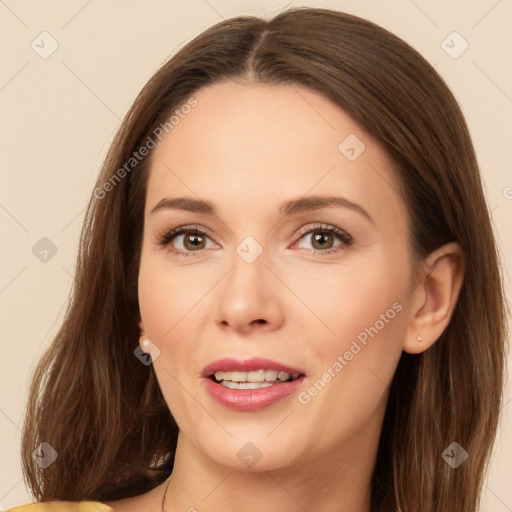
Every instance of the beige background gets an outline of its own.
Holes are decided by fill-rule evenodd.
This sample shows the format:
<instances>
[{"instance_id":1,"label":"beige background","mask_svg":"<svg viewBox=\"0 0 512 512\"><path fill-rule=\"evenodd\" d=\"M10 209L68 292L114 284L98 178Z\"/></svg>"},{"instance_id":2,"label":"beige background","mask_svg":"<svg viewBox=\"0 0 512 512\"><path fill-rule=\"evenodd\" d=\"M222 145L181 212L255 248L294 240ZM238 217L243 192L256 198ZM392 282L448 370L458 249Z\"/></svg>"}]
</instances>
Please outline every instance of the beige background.
<instances>
[{"instance_id":1,"label":"beige background","mask_svg":"<svg viewBox=\"0 0 512 512\"><path fill-rule=\"evenodd\" d=\"M512 77L510 61L512 8L511 0L445 1L408 0L376 1L310 1L304 2L229 0L152 1L148 2L83 0L44 2L12 0L0 0L0 45L2 49L0 79L2 182L0 190L0 219L3 243L0 288L2 348L0 375L0 509L31 500L23 484L19 461L20 433L29 375L58 328L73 278L74 261L85 206L107 148L128 107L149 77L171 54L210 25L233 15L250 14L270 16L287 5L314 5L342 10L371 19L405 39L432 63L454 91L469 122L481 167L485 186L505 265L510 264L512 249L512 166ZM512 512L512 397L510 380L502 409L501 429L484 490L482 512ZM50 239L58 251L44 263L33 254L32 247L44 236ZM440 43L455 30L470 46L457 58L451 57L463 48L464 40L454 36L450 57ZM40 54L51 50L50 36L37 37L45 30L58 42L58 50L44 59L30 46L33 41ZM510 298L510 276L505 268L505 281Z\"/></svg>"}]
</instances>

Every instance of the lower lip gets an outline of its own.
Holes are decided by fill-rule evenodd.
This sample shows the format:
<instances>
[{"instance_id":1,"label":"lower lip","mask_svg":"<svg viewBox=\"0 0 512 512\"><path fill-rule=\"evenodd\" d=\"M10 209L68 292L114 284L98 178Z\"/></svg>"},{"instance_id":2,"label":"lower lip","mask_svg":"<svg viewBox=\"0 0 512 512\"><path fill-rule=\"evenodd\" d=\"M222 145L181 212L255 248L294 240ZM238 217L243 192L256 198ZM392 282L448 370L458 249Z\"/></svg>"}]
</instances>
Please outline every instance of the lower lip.
<instances>
[{"instance_id":1,"label":"lower lip","mask_svg":"<svg viewBox=\"0 0 512 512\"><path fill-rule=\"evenodd\" d=\"M229 408L240 411L257 411L269 406L287 397L296 391L302 384L305 377L304 374L297 379L256 389L242 389L238 390L225 387L217 383L210 378L205 378L205 382L206 388L210 395L219 403Z\"/></svg>"}]
</instances>

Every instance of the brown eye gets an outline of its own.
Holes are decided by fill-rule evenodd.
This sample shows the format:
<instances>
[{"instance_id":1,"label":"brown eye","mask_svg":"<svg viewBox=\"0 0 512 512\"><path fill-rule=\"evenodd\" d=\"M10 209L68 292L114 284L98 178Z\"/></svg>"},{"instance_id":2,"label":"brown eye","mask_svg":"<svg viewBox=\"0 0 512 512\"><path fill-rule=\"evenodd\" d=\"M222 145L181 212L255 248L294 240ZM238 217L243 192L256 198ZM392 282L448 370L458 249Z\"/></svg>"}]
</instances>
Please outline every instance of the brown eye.
<instances>
[{"instance_id":1,"label":"brown eye","mask_svg":"<svg viewBox=\"0 0 512 512\"><path fill-rule=\"evenodd\" d=\"M309 249L319 254L330 254L349 247L353 244L353 239L348 233L333 226L322 226L324 225L301 230L299 243L299 247L305 249Z\"/></svg>"},{"instance_id":2,"label":"brown eye","mask_svg":"<svg viewBox=\"0 0 512 512\"><path fill-rule=\"evenodd\" d=\"M311 244L314 249L319 249L319 250L332 248L335 240L333 235L329 233L322 231L316 231L311 234Z\"/></svg>"},{"instance_id":3,"label":"brown eye","mask_svg":"<svg viewBox=\"0 0 512 512\"><path fill-rule=\"evenodd\" d=\"M186 256L195 254L197 255L201 254L203 250L208 249L219 248L206 233L194 226L183 226L167 232L166 232L158 237L158 243L163 247L167 247L173 254Z\"/></svg>"},{"instance_id":4,"label":"brown eye","mask_svg":"<svg viewBox=\"0 0 512 512\"><path fill-rule=\"evenodd\" d=\"M191 251L199 249L204 249L206 244L206 237L199 233L190 232L183 235L183 244L186 250L191 250Z\"/></svg>"}]
</instances>

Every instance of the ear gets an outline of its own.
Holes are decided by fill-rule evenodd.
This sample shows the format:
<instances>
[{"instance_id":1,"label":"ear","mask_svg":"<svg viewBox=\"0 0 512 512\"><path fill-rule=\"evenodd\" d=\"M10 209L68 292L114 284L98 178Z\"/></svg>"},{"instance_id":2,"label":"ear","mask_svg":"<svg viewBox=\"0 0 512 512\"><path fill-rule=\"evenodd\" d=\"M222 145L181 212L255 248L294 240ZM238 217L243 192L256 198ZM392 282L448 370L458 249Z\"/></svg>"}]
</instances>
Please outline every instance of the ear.
<instances>
[{"instance_id":1,"label":"ear","mask_svg":"<svg viewBox=\"0 0 512 512\"><path fill-rule=\"evenodd\" d=\"M462 285L466 267L463 253L458 243L452 242L437 249L430 254L425 261L425 271L424 276L414 293L412 317L404 340L403 350L408 353L415 354L423 352L437 341L449 323L456 305Z\"/></svg>"},{"instance_id":2,"label":"ear","mask_svg":"<svg viewBox=\"0 0 512 512\"><path fill-rule=\"evenodd\" d=\"M146 337L144 326L141 317L140 312L138 318L139 318L138 325L140 330L139 343L143 352L148 353L150 353L150 348L148 347L147 336Z\"/></svg>"},{"instance_id":3,"label":"ear","mask_svg":"<svg viewBox=\"0 0 512 512\"><path fill-rule=\"evenodd\" d=\"M140 332L145 332L144 330L144 326L141 315L140 310L137 315L137 321Z\"/></svg>"}]
</instances>

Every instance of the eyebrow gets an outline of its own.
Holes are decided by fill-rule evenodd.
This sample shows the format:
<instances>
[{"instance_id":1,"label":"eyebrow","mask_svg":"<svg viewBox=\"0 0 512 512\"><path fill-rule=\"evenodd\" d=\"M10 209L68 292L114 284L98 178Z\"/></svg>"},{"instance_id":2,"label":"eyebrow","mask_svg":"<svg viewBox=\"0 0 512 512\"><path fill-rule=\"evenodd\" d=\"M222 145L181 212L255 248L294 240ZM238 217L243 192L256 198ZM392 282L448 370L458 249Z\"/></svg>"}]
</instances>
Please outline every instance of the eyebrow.
<instances>
[{"instance_id":1,"label":"eyebrow","mask_svg":"<svg viewBox=\"0 0 512 512\"><path fill-rule=\"evenodd\" d=\"M366 210L358 204L340 196L309 196L287 201L282 204L279 211L282 215L287 216L295 215L307 211L311 211L333 206L343 207L358 212L373 223L373 220ZM181 197L177 198L165 198L159 201L153 208L150 213L152 214L165 209L172 209L188 211L201 214L217 216L217 211L213 203L209 201L191 198Z\"/></svg>"}]
</instances>

